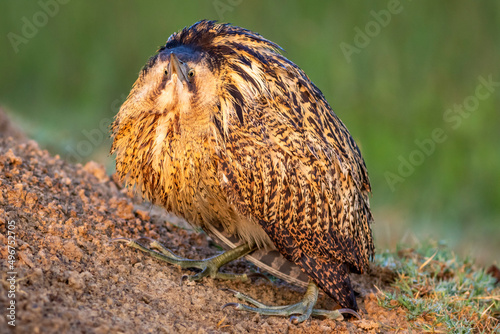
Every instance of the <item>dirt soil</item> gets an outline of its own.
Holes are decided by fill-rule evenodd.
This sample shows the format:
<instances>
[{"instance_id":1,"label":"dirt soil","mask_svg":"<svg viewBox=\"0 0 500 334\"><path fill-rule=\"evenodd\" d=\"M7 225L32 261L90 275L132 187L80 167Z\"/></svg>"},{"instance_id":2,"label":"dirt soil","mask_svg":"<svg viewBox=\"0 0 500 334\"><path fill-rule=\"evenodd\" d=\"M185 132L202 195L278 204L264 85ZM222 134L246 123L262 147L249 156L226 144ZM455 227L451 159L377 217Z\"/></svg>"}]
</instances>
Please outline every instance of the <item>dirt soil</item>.
<instances>
[{"instance_id":1,"label":"dirt soil","mask_svg":"<svg viewBox=\"0 0 500 334\"><path fill-rule=\"evenodd\" d=\"M0 333L275 333L404 333L410 331L402 309L387 310L378 306L374 286L386 290L391 280L391 272L383 268L372 267L370 274L353 277L363 320L347 319L343 321L334 321L327 319L311 319L296 326L285 318L263 316L236 310L230 307L221 309L225 303L239 301L226 288L240 291L270 305L283 305L297 302L304 291L279 280L271 282L261 278L251 282L217 281L206 277L201 282L180 282L181 275L192 273L163 263L111 239L119 237L134 238L145 236L158 240L178 254L190 258L204 258L218 253L218 249L205 235L177 226L172 219L159 209L139 203L97 164L91 161L84 166L70 164L40 149L35 141L21 142L0 139L0 307ZM14 267L17 277L15 292L15 327L8 325L7 313L9 283L7 279L9 270L7 228L15 224L16 251ZM244 260L238 260L223 268L228 272L251 272L257 270ZM331 309L336 305L323 294L319 306Z\"/></svg>"}]
</instances>

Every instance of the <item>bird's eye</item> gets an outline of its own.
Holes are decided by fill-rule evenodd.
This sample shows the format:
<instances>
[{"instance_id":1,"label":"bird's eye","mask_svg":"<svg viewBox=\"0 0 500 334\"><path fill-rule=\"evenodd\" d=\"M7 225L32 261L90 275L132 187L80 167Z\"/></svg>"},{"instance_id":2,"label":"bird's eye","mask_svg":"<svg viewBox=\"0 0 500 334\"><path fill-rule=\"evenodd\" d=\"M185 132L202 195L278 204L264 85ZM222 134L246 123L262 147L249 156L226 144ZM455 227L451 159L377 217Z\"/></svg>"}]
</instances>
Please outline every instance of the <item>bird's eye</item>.
<instances>
[{"instance_id":1,"label":"bird's eye","mask_svg":"<svg viewBox=\"0 0 500 334\"><path fill-rule=\"evenodd\" d=\"M189 69L188 76L190 78L194 77L195 73L194 69L191 69L190 71Z\"/></svg>"},{"instance_id":2,"label":"bird's eye","mask_svg":"<svg viewBox=\"0 0 500 334\"><path fill-rule=\"evenodd\" d=\"M165 76L168 76L168 69L165 69L164 72Z\"/></svg>"}]
</instances>

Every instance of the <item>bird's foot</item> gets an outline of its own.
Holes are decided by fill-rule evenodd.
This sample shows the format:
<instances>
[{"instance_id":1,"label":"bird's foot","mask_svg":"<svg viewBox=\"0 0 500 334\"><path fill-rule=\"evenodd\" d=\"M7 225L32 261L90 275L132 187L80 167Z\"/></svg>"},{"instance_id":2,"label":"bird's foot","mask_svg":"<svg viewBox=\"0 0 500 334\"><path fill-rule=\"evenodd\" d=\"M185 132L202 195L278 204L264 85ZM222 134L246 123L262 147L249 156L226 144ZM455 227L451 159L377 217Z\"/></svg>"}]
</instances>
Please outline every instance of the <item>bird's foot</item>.
<instances>
[{"instance_id":1,"label":"bird's foot","mask_svg":"<svg viewBox=\"0 0 500 334\"><path fill-rule=\"evenodd\" d=\"M325 317L330 319L339 321L343 320L343 314L351 314L360 319L359 314L353 310L349 309L328 310L314 309L318 296L318 288L316 284L311 281L308 286L307 291L302 300L298 303L290 305L280 306L268 306L257 301L246 295L236 291L228 289L230 291L239 299L254 305L254 307L239 303L226 303L223 307L233 306L238 310L244 310L261 314L266 315L282 316L287 317L291 316L289 320L296 324L306 320L311 316Z\"/></svg>"},{"instance_id":2,"label":"bird's foot","mask_svg":"<svg viewBox=\"0 0 500 334\"><path fill-rule=\"evenodd\" d=\"M247 244L241 245L235 248L204 260L195 260L179 257L159 242L150 238L145 237L135 240L124 238L116 238L111 241L125 242L130 247L138 249L159 260L184 268L195 268L202 271L194 275L182 275L181 282L186 279L193 281L201 280L204 277L208 277L227 280L234 280L247 281L251 275L243 274L232 274L219 272L219 268L231 261L239 258L251 252L253 248ZM150 249L139 243L140 240L148 240Z\"/></svg>"}]
</instances>

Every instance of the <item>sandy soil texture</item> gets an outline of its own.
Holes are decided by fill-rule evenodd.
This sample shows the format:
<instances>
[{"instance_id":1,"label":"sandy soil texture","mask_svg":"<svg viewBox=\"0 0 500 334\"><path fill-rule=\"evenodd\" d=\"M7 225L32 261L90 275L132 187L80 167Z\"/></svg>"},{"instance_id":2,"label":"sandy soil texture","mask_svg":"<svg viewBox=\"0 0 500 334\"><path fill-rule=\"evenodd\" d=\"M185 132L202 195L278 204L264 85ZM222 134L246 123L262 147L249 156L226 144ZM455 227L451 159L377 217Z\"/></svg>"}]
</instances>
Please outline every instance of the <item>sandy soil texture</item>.
<instances>
[{"instance_id":1,"label":"sandy soil texture","mask_svg":"<svg viewBox=\"0 0 500 334\"><path fill-rule=\"evenodd\" d=\"M41 150L33 140L23 143L0 139L0 275L1 333L229 333L368 333L408 332L408 325L401 310L386 310L377 305L374 285L382 289L387 288L392 274L386 269L373 267L370 274L353 277L355 289L359 294L358 302L362 310L363 320L350 319L339 322L326 319L311 319L299 325L292 325L288 319L264 316L238 311L232 308L221 309L225 303L238 301L226 288L240 291L270 305L283 305L298 301L304 291L278 280L273 282L260 278L252 282L238 282L218 281L206 278L199 282L180 282L181 275L191 272L162 263L111 239L118 237L136 238L142 236L157 239L179 255L198 259L217 254L218 250L206 236L177 226L160 210L139 203L96 163L91 162L83 166L70 164ZM16 327L7 325L6 308L9 302L7 227L13 220L15 227L16 249L14 269L17 273L15 288ZM242 259L223 267L226 272L251 272L257 270ZM320 307L332 308L336 305L327 297L321 296Z\"/></svg>"}]
</instances>

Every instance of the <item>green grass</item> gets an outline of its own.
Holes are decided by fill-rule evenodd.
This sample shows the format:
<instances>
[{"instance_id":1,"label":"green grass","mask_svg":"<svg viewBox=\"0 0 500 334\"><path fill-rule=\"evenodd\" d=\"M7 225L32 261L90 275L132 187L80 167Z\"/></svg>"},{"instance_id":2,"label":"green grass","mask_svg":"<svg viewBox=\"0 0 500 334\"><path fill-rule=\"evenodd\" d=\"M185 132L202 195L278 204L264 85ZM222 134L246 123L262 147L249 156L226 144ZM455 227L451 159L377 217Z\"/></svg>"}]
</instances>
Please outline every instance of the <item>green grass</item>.
<instances>
[{"instance_id":1,"label":"green grass","mask_svg":"<svg viewBox=\"0 0 500 334\"><path fill-rule=\"evenodd\" d=\"M412 327L420 332L463 333L492 333L500 330L500 286L495 284L495 279L479 268L469 259L462 260L445 245L434 242L430 242L411 248L401 248L395 253L383 253L376 256L376 264L391 268L397 273L397 277L392 286L392 291L381 292L378 296L380 306L390 309L400 307L405 310L407 318L411 323Z\"/></svg>"}]
</instances>

